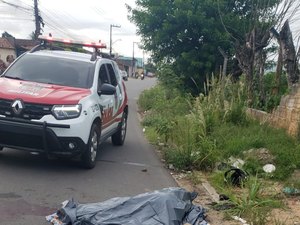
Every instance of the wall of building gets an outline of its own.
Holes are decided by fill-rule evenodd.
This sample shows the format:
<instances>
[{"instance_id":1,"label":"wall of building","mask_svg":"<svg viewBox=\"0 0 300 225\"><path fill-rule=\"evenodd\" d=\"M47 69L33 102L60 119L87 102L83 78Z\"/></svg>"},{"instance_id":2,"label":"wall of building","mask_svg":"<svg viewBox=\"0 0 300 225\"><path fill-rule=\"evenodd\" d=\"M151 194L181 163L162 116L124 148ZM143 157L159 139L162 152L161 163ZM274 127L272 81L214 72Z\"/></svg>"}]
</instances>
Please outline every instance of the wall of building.
<instances>
[{"instance_id":1,"label":"wall of building","mask_svg":"<svg viewBox=\"0 0 300 225\"><path fill-rule=\"evenodd\" d=\"M267 113L263 111L252 109L247 109L249 114L263 123L267 123L275 127L282 128L286 129L289 134L293 136L298 135L300 123L300 87L297 83L293 88L290 94L286 96L282 97L280 104L272 113Z\"/></svg>"},{"instance_id":2,"label":"wall of building","mask_svg":"<svg viewBox=\"0 0 300 225\"><path fill-rule=\"evenodd\" d=\"M16 59L16 54L14 49L7 49L1 48L0 51L0 58L6 65L10 65L9 64L6 60L8 55L13 55L14 59Z\"/></svg>"}]
</instances>

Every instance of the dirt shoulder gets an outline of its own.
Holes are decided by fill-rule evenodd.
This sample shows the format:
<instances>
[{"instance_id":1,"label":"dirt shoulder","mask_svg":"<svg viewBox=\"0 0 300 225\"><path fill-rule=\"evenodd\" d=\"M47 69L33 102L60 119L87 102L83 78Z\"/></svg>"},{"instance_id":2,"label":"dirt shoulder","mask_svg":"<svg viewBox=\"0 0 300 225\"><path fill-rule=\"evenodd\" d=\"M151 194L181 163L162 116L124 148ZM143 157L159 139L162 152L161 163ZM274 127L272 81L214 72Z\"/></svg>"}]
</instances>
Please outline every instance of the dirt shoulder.
<instances>
[{"instance_id":1,"label":"dirt shoulder","mask_svg":"<svg viewBox=\"0 0 300 225\"><path fill-rule=\"evenodd\" d=\"M187 178L187 174L181 173L175 173L171 172L172 175L174 179L175 179L179 186L187 190L188 191L192 192L194 191L198 193L198 194L197 198L192 202L196 205L200 205L206 209L207 211L206 216L207 214L207 219L206 217L207 223L208 221L210 225L237 225L242 223L233 220L229 220L225 218L225 214L221 211L216 211L218 210L213 209L212 205L216 202L216 198L218 198L217 194L214 189L210 186L208 182L207 183L205 182L201 184L195 185L191 182L191 180ZM205 183L209 185L207 187Z\"/></svg>"},{"instance_id":2,"label":"dirt shoulder","mask_svg":"<svg viewBox=\"0 0 300 225\"><path fill-rule=\"evenodd\" d=\"M244 225L248 224L240 220L235 220L230 217L226 216L225 212L221 210L220 211L216 210L212 207L215 203L219 201L219 194L215 190L205 178L201 178L201 182L197 182L200 184L195 185L186 173L178 173L173 171L175 170L170 169L171 174L180 187L184 188L188 191L192 192L193 191L197 192L198 194L197 198L192 202L196 205L200 205L207 210L206 216L207 215L206 221L208 221L210 225ZM286 196L286 198L283 197L282 201L284 202L285 207L281 209L274 209L270 214L269 222L264 225L300 225L300 195L297 196ZM162 152L158 146L154 146L159 157L165 164L165 160L163 159ZM144 116L144 112L138 112L140 122ZM299 173L299 177L296 177L300 179L300 170Z\"/></svg>"},{"instance_id":3,"label":"dirt shoulder","mask_svg":"<svg viewBox=\"0 0 300 225\"><path fill-rule=\"evenodd\" d=\"M232 219L226 216L225 211L219 211L215 210L212 206L215 202L219 200L219 195L211 185L204 179L202 180L201 184L194 185L185 173L180 173L170 172L180 187L184 188L189 191L195 191L198 193L198 197L192 202L196 205L200 205L207 210L207 216L206 220L208 221L210 225L246 225L246 223ZM275 209L271 212L270 221L269 223L266 223L266 225L300 225L300 196L293 196L291 197L287 197L283 200L285 207L281 209Z\"/></svg>"}]
</instances>

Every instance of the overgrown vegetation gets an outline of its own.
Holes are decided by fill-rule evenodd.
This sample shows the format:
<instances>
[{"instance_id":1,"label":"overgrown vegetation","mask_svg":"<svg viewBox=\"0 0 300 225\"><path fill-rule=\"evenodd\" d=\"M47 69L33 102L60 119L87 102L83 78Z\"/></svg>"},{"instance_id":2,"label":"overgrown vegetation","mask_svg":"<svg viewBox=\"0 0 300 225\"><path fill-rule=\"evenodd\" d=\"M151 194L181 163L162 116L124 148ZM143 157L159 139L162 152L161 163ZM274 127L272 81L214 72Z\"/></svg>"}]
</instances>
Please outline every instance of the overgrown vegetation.
<instances>
[{"instance_id":1,"label":"overgrown vegetation","mask_svg":"<svg viewBox=\"0 0 300 225\"><path fill-rule=\"evenodd\" d=\"M179 170L194 170L209 171L214 176L217 166L221 164L226 165L225 169L231 166L230 159L241 159L245 161L243 169L247 171L251 177L246 190L241 195L230 198L235 206L229 213L236 215L245 216L256 224L266 224L263 218L267 217L270 207L278 206L276 197L267 196L260 197L262 186L259 180L268 180L286 182L295 169L300 169L300 146L297 140L287 135L284 130L276 129L260 123L248 117L246 111L246 100L243 83L232 83L230 78L218 79L213 77L210 81L206 82L205 89L209 90L209 94L196 97L185 95L173 88L167 88L163 85L159 85L144 92L139 99L139 105L141 110L145 111L143 125L146 129L146 134L152 143L158 145L165 158L167 163L172 165ZM273 163L276 167L275 172L268 174L264 172L262 168L267 163ZM219 179L215 185L225 188L223 179ZM220 170L219 174L224 175L224 171ZM258 219L255 223L254 218Z\"/></svg>"},{"instance_id":2,"label":"overgrown vegetation","mask_svg":"<svg viewBox=\"0 0 300 225\"><path fill-rule=\"evenodd\" d=\"M168 66L172 69L172 73L161 73L162 81L175 81L172 85L194 96L204 92L203 87L207 77L222 70L223 77L231 73L237 82L243 73L248 106L270 110L278 101L283 85L280 81L280 76L285 72L289 87L298 82L300 71L298 67L299 55L293 42L293 37L289 22L300 8L299 0L264 0L246 1L220 0L216 1L208 0L179 0L175 1L163 0L159 1L137 0L134 8L128 5L129 18L138 28L137 32L141 37L143 48L152 54L152 59L158 68ZM276 73L272 82L273 87L272 94L266 92L263 80L268 57L272 53L278 56L276 63Z\"/></svg>"},{"instance_id":3,"label":"overgrown vegetation","mask_svg":"<svg viewBox=\"0 0 300 225\"><path fill-rule=\"evenodd\" d=\"M295 139L286 134L284 130L272 128L265 124L262 125L248 117L246 113L245 96L241 84L235 84L231 83L229 78L220 80L213 78L205 86L210 89L209 95L205 96L201 95L195 98L188 96L184 96L179 92L172 89L167 89L160 85L146 91L140 96L139 103L140 108L146 112L143 124L146 128L147 132L151 131L151 138L153 143L156 135L156 141L163 143L166 147L164 151L168 163L172 164L179 169L191 169L212 170L217 162L226 162L231 157L240 158L246 160L245 168L246 166L252 174L262 175L262 167L266 162L255 155L246 154L248 150L262 148L267 149L273 160L276 168L273 178L279 180L283 180L288 177L293 172L295 168L300 168L300 147Z\"/></svg>"},{"instance_id":4,"label":"overgrown vegetation","mask_svg":"<svg viewBox=\"0 0 300 225\"><path fill-rule=\"evenodd\" d=\"M247 218L247 221L252 224L259 225L264 225L274 221L271 214L273 208L284 208L283 204L277 196L275 191L271 189L268 183L261 180L255 176L251 177L243 183L243 189L231 186L227 184L221 186L220 184L224 183L223 178L223 174L220 172L217 173L214 173L210 180L216 187L218 191L230 199L227 201L221 202L213 207L218 208L227 208L226 213L229 219L233 215L234 215L240 218Z\"/></svg>"},{"instance_id":5,"label":"overgrown vegetation","mask_svg":"<svg viewBox=\"0 0 300 225\"><path fill-rule=\"evenodd\" d=\"M288 94L288 87L286 75L285 73L282 73L280 77L280 87L279 89L276 83L276 73L274 72L269 72L265 74L264 74L263 78L265 90L265 100L263 104L257 97L254 101L253 108L259 109L268 112L270 112L276 108L279 104L282 96Z\"/></svg>"}]
</instances>

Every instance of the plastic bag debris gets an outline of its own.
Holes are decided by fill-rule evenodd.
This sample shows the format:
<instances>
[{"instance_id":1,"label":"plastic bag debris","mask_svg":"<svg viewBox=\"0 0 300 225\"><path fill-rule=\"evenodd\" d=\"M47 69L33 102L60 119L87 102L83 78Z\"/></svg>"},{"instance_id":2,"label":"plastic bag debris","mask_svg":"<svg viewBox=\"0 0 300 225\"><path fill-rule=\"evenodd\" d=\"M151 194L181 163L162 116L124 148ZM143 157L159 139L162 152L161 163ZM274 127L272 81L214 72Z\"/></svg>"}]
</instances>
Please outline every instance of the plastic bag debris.
<instances>
[{"instance_id":1,"label":"plastic bag debris","mask_svg":"<svg viewBox=\"0 0 300 225\"><path fill-rule=\"evenodd\" d=\"M283 193L287 194L288 195L300 195L300 189L299 189L292 187L284 187L283 189Z\"/></svg>"},{"instance_id":2,"label":"plastic bag debris","mask_svg":"<svg viewBox=\"0 0 300 225\"><path fill-rule=\"evenodd\" d=\"M192 202L198 195L194 192L189 192L182 188L173 187L146 193L131 197L118 197L107 200L103 202L96 203L80 204L70 199L65 206L60 209L55 213L46 217L47 221L57 225L107 225L111 224L116 225L157 225L161 224L176 225L180 225L186 223L193 225L209 225L205 220L205 214L206 210L200 206L195 206ZM55 223L51 222L51 218L55 218Z\"/></svg>"},{"instance_id":3,"label":"plastic bag debris","mask_svg":"<svg viewBox=\"0 0 300 225\"><path fill-rule=\"evenodd\" d=\"M244 160L238 158L238 159L235 158L231 156L228 160L232 167L237 168L242 168L245 163L245 161L242 161Z\"/></svg>"},{"instance_id":4,"label":"plastic bag debris","mask_svg":"<svg viewBox=\"0 0 300 225\"><path fill-rule=\"evenodd\" d=\"M241 169L237 168L232 168L228 170L224 173L224 181L227 183L229 183L235 186L239 186L239 188L248 177L248 173L245 171Z\"/></svg>"},{"instance_id":5,"label":"plastic bag debris","mask_svg":"<svg viewBox=\"0 0 300 225\"><path fill-rule=\"evenodd\" d=\"M240 222L244 225L251 225L247 223L247 221L237 216L232 216L233 219Z\"/></svg>"},{"instance_id":6,"label":"plastic bag debris","mask_svg":"<svg viewBox=\"0 0 300 225\"><path fill-rule=\"evenodd\" d=\"M272 164L267 164L263 166L263 168L264 172L269 173L271 173L275 171L276 169L276 167Z\"/></svg>"}]
</instances>

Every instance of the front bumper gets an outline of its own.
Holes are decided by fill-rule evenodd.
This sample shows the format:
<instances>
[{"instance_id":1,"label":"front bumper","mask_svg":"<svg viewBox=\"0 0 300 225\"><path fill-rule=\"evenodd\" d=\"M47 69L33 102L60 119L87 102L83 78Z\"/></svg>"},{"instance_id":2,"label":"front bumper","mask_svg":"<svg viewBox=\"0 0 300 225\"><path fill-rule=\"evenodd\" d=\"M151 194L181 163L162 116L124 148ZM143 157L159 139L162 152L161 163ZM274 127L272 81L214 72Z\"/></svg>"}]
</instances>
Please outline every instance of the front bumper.
<instances>
[{"instance_id":1,"label":"front bumper","mask_svg":"<svg viewBox=\"0 0 300 225\"><path fill-rule=\"evenodd\" d=\"M79 154L83 150L85 145L81 138L77 137L58 137L51 128L70 129L70 125L60 124L56 124L44 122L38 122L12 118L0 117L0 146L14 148L23 150L39 152L43 152L49 154L55 154L62 155L71 156ZM70 142L75 147L70 149Z\"/></svg>"}]
</instances>

